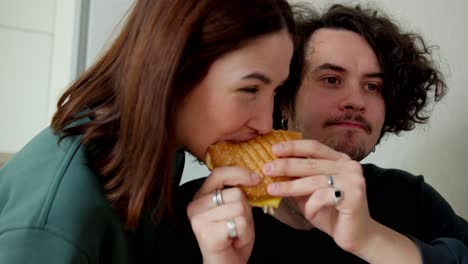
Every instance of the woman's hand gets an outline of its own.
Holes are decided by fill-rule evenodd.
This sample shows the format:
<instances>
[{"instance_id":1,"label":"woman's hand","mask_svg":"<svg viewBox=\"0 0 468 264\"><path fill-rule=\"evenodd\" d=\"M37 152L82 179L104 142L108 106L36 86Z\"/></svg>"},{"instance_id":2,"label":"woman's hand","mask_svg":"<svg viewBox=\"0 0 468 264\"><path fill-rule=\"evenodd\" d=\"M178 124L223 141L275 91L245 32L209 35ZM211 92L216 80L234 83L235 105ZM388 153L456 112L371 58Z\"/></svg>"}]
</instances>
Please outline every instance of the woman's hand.
<instances>
[{"instance_id":1,"label":"woman's hand","mask_svg":"<svg viewBox=\"0 0 468 264\"><path fill-rule=\"evenodd\" d=\"M273 153L278 157L285 157L273 161L265 165L263 172L270 176L289 176L295 178L291 181L273 183L268 188L269 193L273 195L290 197L295 201L305 217L311 224L330 235L340 247L347 251L352 252L360 250L370 235L370 227L375 223L370 216L367 203L366 187L361 165L357 162L350 159L346 154L338 152L314 140L298 140L279 143L273 147Z\"/></svg>"},{"instance_id":2,"label":"woman's hand","mask_svg":"<svg viewBox=\"0 0 468 264\"><path fill-rule=\"evenodd\" d=\"M213 170L188 206L187 211L188 216L191 222L192 228L197 239L205 263L246 263L252 251L255 235L252 214L252 209L240 187L231 187L241 185L252 186L257 184L261 181L259 176L241 168L231 167L221 167Z\"/></svg>"}]
</instances>

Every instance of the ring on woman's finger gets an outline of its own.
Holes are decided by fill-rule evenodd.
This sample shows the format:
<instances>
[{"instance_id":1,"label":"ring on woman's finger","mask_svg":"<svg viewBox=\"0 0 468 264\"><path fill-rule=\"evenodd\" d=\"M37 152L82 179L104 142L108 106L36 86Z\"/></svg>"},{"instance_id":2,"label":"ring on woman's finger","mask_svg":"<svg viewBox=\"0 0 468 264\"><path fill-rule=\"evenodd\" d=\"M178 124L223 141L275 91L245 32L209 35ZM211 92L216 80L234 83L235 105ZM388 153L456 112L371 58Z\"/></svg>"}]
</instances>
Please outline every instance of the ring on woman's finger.
<instances>
[{"instance_id":1,"label":"ring on woman's finger","mask_svg":"<svg viewBox=\"0 0 468 264\"><path fill-rule=\"evenodd\" d=\"M336 206L343 198L343 193L342 191L337 189L333 189L333 193L334 203Z\"/></svg>"},{"instance_id":2,"label":"ring on woman's finger","mask_svg":"<svg viewBox=\"0 0 468 264\"><path fill-rule=\"evenodd\" d=\"M217 206L219 206L223 204L224 204L222 196L221 189L216 189L216 190L213 195L212 198L213 203Z\"/></svg>"},{"instance_id":3,"label":"ring on woman's finger","mask_svg":"<svg viewBox=\"0 0 468 264\"><path fill-rule=\"evenodd\" d=\"M332 176L330 175L328 176L327 177L327 183L329 188L334 188L334 181Z\"/></svg>"},{"instance_id":4,"label":"ring on woman's finger","mask_svg":"<svg viewBox=\"0 0 468 264\"><path fill-rule=\"evenodd\" d=\"M228 230L228 235L230 239L234 239L238 237L238 234L236 225L234 219L230 219L226 221L226 223Z\"/></svg>"}]
</instances>

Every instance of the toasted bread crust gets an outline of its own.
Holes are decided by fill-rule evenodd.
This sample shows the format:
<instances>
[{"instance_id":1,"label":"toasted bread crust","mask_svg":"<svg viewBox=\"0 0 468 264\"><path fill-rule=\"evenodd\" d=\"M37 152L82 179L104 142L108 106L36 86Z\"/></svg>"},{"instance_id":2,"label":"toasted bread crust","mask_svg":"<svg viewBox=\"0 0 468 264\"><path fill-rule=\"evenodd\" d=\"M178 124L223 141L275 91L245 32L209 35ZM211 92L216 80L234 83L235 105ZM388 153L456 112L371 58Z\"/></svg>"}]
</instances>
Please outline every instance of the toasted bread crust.
<instances>
[{"instance_id":1,"label":"toasted bread crust","mask_svg":"<svg viewBox=\"0 0 468 264\"><path fill-rule=\"evenodd\" d=\"M211 146L208 149L205 162L210 170L222 166L236 166L248 169L254 172L262 177L262 181L257 185L252 187L240 186L245 193L250 204L259 207L270 207L277 208L281 200L281 197L273 197L267 193L267 188L268 184L278 181L285 181L291 179L287 177L275 177L271 178L263 174L262 167L269 161L276 159L271 150L272 146L277 143L282 141L302 139L302 135L296 132L281 130L273 130L271 133L265 134L244 142L221 142Z\"/></svg>"}]
</instances>

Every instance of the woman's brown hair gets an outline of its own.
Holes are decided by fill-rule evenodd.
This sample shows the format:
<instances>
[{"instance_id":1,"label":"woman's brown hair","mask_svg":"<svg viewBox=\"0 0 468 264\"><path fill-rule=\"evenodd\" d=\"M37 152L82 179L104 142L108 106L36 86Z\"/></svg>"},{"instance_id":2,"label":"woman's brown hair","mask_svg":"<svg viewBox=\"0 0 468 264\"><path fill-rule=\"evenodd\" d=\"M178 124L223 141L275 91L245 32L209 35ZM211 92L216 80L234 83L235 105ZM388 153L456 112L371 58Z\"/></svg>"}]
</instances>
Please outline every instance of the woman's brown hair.
<instances>
[{"instance_id":1,"label":"woman's brown hair","mask_svg":"<svg viewBox=\"0 0 468 264\"><path fill-rule=\"evenodd\" d=\"M81 139L89 155L90 167L101 177L108 199L119 213L129 229L136 227L145 207L153 208L157 219L166 210L171 211L174 183L172 177L172 168L175 151L172 114L181 100L206 74L211 64L222 55L238 48L257 36L275 32L285 28L294 36L294 23L289 5L286 0L240 0L230 1L208 0L137 0L120 33L111 46L92 67L79 77L63 95L58 102L58 109L53 118L51 127L63 138L74 135L82 135ZM87 122L76 124L82 118L90 118Z\"/></svg>"}]
</instances>

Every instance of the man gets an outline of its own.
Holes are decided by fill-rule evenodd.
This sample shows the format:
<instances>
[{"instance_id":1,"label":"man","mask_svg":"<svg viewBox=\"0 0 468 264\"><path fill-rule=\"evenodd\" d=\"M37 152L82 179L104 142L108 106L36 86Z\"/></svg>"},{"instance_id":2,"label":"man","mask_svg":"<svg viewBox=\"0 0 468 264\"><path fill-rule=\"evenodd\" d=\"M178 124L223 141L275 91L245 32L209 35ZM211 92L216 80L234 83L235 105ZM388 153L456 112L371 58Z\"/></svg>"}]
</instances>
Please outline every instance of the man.
<instances>
[{"instance_id":1,"label":"man","mask_svg":"<svg viewBox=\"0 0 468 264\"><path fill-rule=\"evenodd\" d=\"M293 76L292 81L302 77L294 67L304 67L302 86L295 92L285 89L278 94L279 102L283 107L281 124L289 119L289 129L301 131L306 139L314 139L335 150L344 153L355 162L361 161L373 150L385 134L411 130L418 124L425 124L430 116L424 111L431 100L438 101L445 95L446 86L442 76L430 57L430 51L420 36L401 32L399 28L388 19L371 10L335 5L320 16L306 9L299 13L299 37L301 45L295 57L296 61L291 72ZM312 224L331 236L342 249L370 262L377 262L378 257L395 256L390 262L400 263L404 260L413 263L422 260L426 263L468 263L468 223L454 213L446 201L421 178L399 170L385 170L372 165L362 165L362 169L356 169L352 161L318 149L324 149L319 145L301 141L301 145L285 144L286 151L278 152L279 156L290 157L312 157L303 161L278 159L268 170L271 175L285 174L299 179L295 183L280 183L269 189L271 194L293 197L304 217ZM372 245L360 241L375 241L370 237L356 235L362 223L376 222L382 239ZM319 177L328 180L328 187L341 186L334 204L318 193L325 193L327 186L317 187ZM340 163L345 165L333 175L319 175L317 167L330 166L340 167ZM290 164L309 169L300 172ZM308 143L311 149L309 155L303 154ZM333 162L325 165L326 158ZM311 190L306 196L307 185ZM355 194L361 187L362 193ZM348 172L343 168L351 168Z\"/></svg>"}]
</instances>

